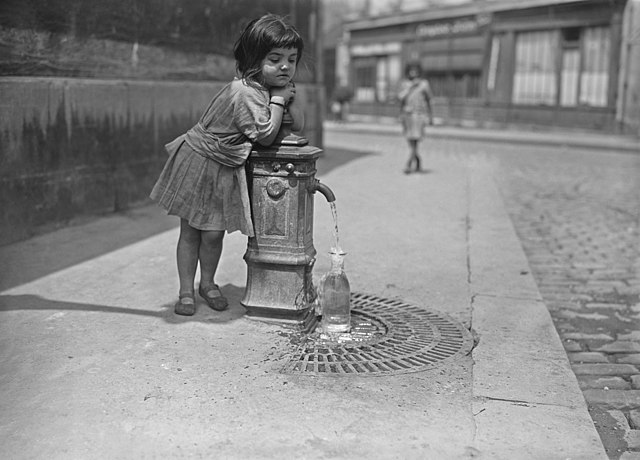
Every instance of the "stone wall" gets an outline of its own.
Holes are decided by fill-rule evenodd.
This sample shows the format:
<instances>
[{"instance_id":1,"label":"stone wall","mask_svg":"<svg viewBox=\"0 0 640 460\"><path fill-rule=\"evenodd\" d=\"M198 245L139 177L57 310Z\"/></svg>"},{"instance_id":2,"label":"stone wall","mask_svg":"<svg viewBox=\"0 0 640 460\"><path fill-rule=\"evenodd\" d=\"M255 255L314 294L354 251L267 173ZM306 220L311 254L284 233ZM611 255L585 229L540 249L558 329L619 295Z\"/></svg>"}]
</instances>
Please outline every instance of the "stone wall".
<instances>
[{"instance_id":1,"label":"stone wall","mask_svg":"<svg viewBox=\"0 0 640 460\"><path fill-rule=\"evenodd\" d=\"M25 239L37 233L42 227L64 224L74 218L120 211L144 203L166 159L163 145L193 125L224 82L189 82L102 80L62 78L31 78L3 77L0 83L0 245ZM307 128L304 134L314 146L321 144L321 125L317 101L321 100L322 90L316 86L299 84L298 97L302 97L307 107Z\"/></svg>"}]
</instances>

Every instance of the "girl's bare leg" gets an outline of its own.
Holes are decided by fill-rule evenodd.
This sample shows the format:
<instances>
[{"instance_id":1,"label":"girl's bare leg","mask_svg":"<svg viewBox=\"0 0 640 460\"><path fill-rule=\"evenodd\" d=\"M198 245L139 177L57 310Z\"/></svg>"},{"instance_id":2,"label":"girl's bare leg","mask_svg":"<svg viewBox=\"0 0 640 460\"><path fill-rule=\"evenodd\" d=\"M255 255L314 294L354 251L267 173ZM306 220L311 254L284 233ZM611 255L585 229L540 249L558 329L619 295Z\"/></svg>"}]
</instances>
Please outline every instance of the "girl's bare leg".
<instances>
[{"instance_id":1,"label":"girl's bare leg","mask_svg":"<svg viewBox=\"0 0 640 460\"><path fill-rule=\"evenodd\" d=\"M416 164L415 171L419 172L421 169L421 160L418 151L418 146L419 142L420 141L416 140L414 145L412 148L412 152L415 163Z\"/></svg>"},{"instance_id":2,"label":"girl's bare leg","mask_svg":"<svg viewBox=\"0 0 640 460\"><path fill-rule=\"evenodd\" d=\"M177 249L177 262L180 287L179 295L189 294L193 296L194 292L194 282L201 242L201 231L190 226L185 219L181 219L180 228L180 234Z\"/></svg>"},{"instance_id":3,"label":"girl's bare leg","mask_svg":"<svg viewBox=\"0 0 640 460\"><path fill-rule=\"evenodd\" d=\"M416 170L420 170L420 159L418 155L418 140L413 139L409 139L408 141L410 149L410 156L407 164L405 170L406 173L410 173L413 169L413 163L416 162Z\"/></svg>"},{"instance_id":4,"label":"girl's bare leg","mask_svg":"<svg viewBox=\"0 0 640 460\"><path fill-rule=\"evenodd\" d=\"M210 286L214 284L214 279L223 249L223 241L225 233L224 231L201 231L201 241L199 251L200 269L201 273L200 282L201 286Z\"/></svg>"}]
</instances>

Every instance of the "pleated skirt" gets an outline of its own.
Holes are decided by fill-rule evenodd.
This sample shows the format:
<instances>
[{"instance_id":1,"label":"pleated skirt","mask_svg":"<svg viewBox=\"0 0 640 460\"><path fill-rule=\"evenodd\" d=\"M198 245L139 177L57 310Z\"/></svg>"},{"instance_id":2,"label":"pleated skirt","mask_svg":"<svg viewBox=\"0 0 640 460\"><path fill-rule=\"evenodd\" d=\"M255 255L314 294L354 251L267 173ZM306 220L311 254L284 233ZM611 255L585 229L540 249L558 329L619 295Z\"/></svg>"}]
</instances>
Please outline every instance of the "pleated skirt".
<instances>
[{"instance_id":1,"label":"pleated skirt","mask_svg":"<svg viewBox=\"0 0 640 460\"><path fill-rule=\"evenodd\" d=\"M244 166L234 168L223 165L199 154L190 147L186 142L182 142L178 148L171 154L149 196L170 215L175 215L188 221L190 226L197 229L207 231L211 230L232 232L239 231L248 236L254 236L246 173Z\"/></svg>"}]
</instances>

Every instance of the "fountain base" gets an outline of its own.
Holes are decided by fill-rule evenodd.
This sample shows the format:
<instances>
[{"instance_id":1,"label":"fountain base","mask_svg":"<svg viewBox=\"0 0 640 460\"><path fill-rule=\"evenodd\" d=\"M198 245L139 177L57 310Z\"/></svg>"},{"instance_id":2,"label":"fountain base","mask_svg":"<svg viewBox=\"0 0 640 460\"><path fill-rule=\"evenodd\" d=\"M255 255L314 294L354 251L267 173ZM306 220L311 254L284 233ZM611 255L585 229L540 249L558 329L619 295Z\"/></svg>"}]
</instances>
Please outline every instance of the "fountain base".
<instances>
[{"instance_id":1,"label":"fountain base","mask_svg":"<svg viewBox=\"0 0 640 460\"><path fill-rule=\"evenodd\" d=\"M290 328L303 333L309 333L315 330L318 323L318 317L316 316L313 308L308 308L304 310L287 311L285 310L260 307L256 308L246 307L246 316L248 319L273 324Z\"/></svg>"}]
</instances>

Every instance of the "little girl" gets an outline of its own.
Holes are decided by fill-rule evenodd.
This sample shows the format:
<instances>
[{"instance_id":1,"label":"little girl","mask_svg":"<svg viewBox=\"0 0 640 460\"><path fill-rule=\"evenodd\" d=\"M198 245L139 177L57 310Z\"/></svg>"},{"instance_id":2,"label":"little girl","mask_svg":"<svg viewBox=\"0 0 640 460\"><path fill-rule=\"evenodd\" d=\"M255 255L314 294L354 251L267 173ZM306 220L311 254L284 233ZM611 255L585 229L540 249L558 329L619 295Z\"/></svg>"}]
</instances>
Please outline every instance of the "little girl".
<instances>
[{"instance_id":1,"label":"little girl","mask_svg":"<svg viewBox=\"0 0 640 460\"><path fill-rule=\"evenodd\" d=\"M408 142L410 150L410 155L404 172L408 174L421 171L421 161L418 151L418 145L425 135L425 126L428 118L429 125L433 125L433 116L431 104L432 94L431 89L427 80L421 77L422 71L420 63L411 62L406 65L405 72L406 79L401 82L400 90L398 96L401 103L402 110L401 121L402 121L403 133ZM415 162L415 170L412 164Z\"/></svg>"},{"instance_id":2,"label":"little girl","mask_svg":"<svg viewBox=\"0 0 640 460\"><path fill-rule=\"evenodd\" d=\"M254 144L268 146L273 142L280 128L286 105L293 120L292 129L299 132L304 124L303 114L295 100L295 86L292 81L303 50L303 41L296 29L277 16L269 14L249 23L235 44L234 53L238 77L224 87L212 100L197 124L187 132L165 146L170 156L150 195L168 214L180 217L180 234L177 246L177 262L180 288L178 301L175 305L175 314L192 316L196 310L194 283L198 261L200 265L199 293L212 309L222 312L229 304L214 281L221 254L225 232L239 231L248 236L254 236L246 174L244 166Z\"/></svg>"}]
</instances>

